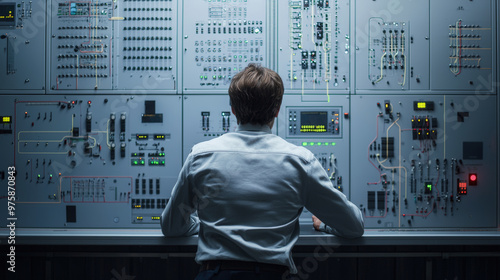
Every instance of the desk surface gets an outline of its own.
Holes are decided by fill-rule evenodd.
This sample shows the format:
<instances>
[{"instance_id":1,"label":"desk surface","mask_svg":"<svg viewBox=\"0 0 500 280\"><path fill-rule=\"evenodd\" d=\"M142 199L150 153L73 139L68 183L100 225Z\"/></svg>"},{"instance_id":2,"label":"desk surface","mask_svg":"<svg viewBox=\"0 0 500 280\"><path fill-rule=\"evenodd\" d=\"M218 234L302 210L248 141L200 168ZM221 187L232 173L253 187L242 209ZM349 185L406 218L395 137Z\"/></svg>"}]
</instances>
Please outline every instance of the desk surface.
<instances>
[{"instance_id":1,"label":"desk surface","mask_svg":"<svg viewBox=\"0 0 500 280\"><path fill-rule=\"evenodd\" d=\"M296 245L311 246L335 246L348 245L352 246L389 245L500 245L500 229L468 230L394 230L366 229L363 237L355 239L340 238L332 235L314 231L311 225L301 225L301 235ZM172 238L165 238L159 229L16 229L16 245L155 245L178 246L197 246L197 236ZM5 245L9 234L8 229L2 228L0 232L0 244Z\"/></svg>"}]
</instances>

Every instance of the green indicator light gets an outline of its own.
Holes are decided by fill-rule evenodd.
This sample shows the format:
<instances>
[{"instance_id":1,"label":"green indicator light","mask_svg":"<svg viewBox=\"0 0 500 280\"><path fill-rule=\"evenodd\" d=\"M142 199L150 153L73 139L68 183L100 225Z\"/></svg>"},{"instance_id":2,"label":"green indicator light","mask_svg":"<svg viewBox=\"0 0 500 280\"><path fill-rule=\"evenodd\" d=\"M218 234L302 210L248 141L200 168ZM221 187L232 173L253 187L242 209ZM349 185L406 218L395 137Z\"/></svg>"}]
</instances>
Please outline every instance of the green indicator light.
<instances>
[{"instance_id":1,"label":"green indicator light","mask_svg":"<svg viewBox=\"0 0 500 280\"><path fill-rule=\"evenodd\" d=\"M39 178L42 176L39 174L36 176Z\"/></svg>"},{"instance_id":2,"label":"green indicator light","mask_svg":"<svg viewBox=\"0 0 500 280\"><path fill-rule=\"evenodd\" d=\"M141 161L141 164L144 165L145 161Z\"/></svg>"},{"instance_id":3,"label":"green indicator light","mask_svg":"<svg viewBox=\"0 0 500 280\"><path fill-rule=\"evenodd\" d=\"M302 142L302 146L307 146L309 144L306 142Z\"/></svg>"},{"instance_id":4,"label":"green indicator light","mask_svg":"<svg viewBox=\"0 0 500 280\"><path fill-rule=\"evenodd\" d=\"M162 161L162 164L165 164L165 161Z\"/></svg>"},{"instance_id":5,"label":"green indicator light","mask_svg":"<svg viewBox=\"0 0 500 280\"><path fill-rule=\"evenodd\" d=\"M138 164L138 161L134 161L133 164L136 165Z\"/></svg>"},{"instance_id":6,"label":"green indicator light","mask_svg":"<svg viewBox=\"0 0 500 280\"><path fill-rule=\"evenodd\" d=\"M332 142L331 145L334 146L337 144L334 142Z\"/></svg>"},{"instance_id":7,"label":"green indicator light","mask_svg":"<svg viewBox=\"0 0 500 280\"><path fill-rule=\"evenodd\" d=\"M200 79L203 79L203 75L202 76L201 74Z\"/></svg>"},{"instance_id":8,"label":"green indicator light","mask_svg":"<svg viewBox=\"0 0 500 280\"><path fill-rule=\"evenodd\" d=\"M310 142L309 144L310 146L314 146L314 142Z\"/></svg>"},{"instance_id":9,"label":"green indicator light","mask_svg":"<svg viewBox=\"0 0 500 280\"><path fill-rule=\"evenodd\" d=\"M432 184L428 184L427 187L428 190L431 191L432 191Z\"/></svg>"},{"instance_id":10,"label":"green indicator light","mask_svg":"<svg viewBox=\"0 0 500 280\"><path fill-rule=\"evenodd\" d=\"M323 144L326 146L329 146L329 143L327 142Z\"/></svg>"},{"instance_id":11,"label":"green indicator light","mask_svg":"<svg viewBox=\"0 0 500 280\"><path fill-rule=\"evenodd\" d=\"M321 142L317 142L317 145L320 146L323 144Z\"/></svg>"}]
</instances>

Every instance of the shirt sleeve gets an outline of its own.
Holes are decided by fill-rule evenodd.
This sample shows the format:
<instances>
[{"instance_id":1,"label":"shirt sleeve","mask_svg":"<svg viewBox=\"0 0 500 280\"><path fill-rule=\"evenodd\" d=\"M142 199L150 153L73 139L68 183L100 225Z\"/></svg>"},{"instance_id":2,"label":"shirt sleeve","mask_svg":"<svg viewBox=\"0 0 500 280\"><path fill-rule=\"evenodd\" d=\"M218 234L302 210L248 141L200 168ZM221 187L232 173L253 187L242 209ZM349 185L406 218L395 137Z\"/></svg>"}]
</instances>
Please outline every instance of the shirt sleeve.
<instances>
[{"instance_id":1,"label":"shirt sleeve","mask_svg":"<svg viewBox=\"0 0 500 280\"><path fill-rule=\"evenodd\" d=\"M334 234L341 237L354 238L362 236L364 232L364 221L362 213L358 207L348 200L344 194L334 188L326 173L315 157L308 165L308 183L305 187L304 191L305 207L317 217L325 224L324 231Z\"/></svg>"},{"instance_id":2,"label":"shirt sleeve","mask_svg":"<svg viewBox=\"0 0 500 280\"><path fill-rule=\"evenodd\" d=\"M176 183L172 191L171 196L161 216L160 223L163 234L168 237L183 236L190 236L198 233L199 229L199 219L196 213L196 208L195 204L196 202L189 176L192 160L192 156L189 155L182 168Z\"/></svg>"},{"instance_id":3,"label":"shirt sleeve","mask_svg":"<svg viewBox=\"0 0 500 280\"><path fill-rule=\"evenodd\" d=\"M321 223L319 227L319 231L325 232L330 234L334 234L334 233L333 229L322 222Z\"/></svg>"}]
</instances>

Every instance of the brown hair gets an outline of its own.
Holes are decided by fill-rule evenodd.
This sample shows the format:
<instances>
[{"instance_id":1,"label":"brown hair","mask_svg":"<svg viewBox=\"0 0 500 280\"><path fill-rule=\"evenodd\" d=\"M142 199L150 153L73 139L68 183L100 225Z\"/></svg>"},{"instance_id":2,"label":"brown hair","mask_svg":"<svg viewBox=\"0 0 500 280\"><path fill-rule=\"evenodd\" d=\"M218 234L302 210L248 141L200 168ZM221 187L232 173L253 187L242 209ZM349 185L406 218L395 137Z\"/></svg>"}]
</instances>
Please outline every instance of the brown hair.
<instances>
[{"instance_id":1,"label":"brown hair","mask_svg":"<svg viewBox=\"0 0 500 280\"><path fill-rule=\"evenodd\" d=\"M238 120L242 125L247 123L264 125L270 123L277 114L281 105L284 89L282 80L278 74L272 70L253 63L247 66L244 70L236 74L232 79L229 89L229 93L231 105Z\"/></svg>"}]
</instances>

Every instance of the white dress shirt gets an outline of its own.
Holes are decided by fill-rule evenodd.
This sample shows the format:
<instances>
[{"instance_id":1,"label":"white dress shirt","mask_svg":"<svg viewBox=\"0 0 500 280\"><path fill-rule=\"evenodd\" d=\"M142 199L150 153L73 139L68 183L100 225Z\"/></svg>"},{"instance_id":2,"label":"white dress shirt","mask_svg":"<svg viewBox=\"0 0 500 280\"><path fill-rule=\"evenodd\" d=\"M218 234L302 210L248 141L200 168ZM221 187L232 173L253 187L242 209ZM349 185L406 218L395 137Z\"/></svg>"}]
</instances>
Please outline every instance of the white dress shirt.
<instances>
[{"instance_id":1,"label":"white dress shirt","mask_svg":"<svg viewBox=\"0 0 500 280\"><path fill-rule=\"evenodd\" d=\"M289 266L291 274L297 272L291 255L291 251L299 236L299 218L304 206L332 229L332 233L339 236L352 238L361 236L364 232L364 223L361 211L352 203L347 200L345 195L334 188L326 172L311 152L304 148L291 144L271 133L269 126L245 124L239 126L237 130L214 139L195 145L185 162L167 205L161 216L161 228L165 236L188 236L198 233L199 237L196 258L197 263L209 260L235 260L268 263Z\"/></svg>"}]
</instances>

